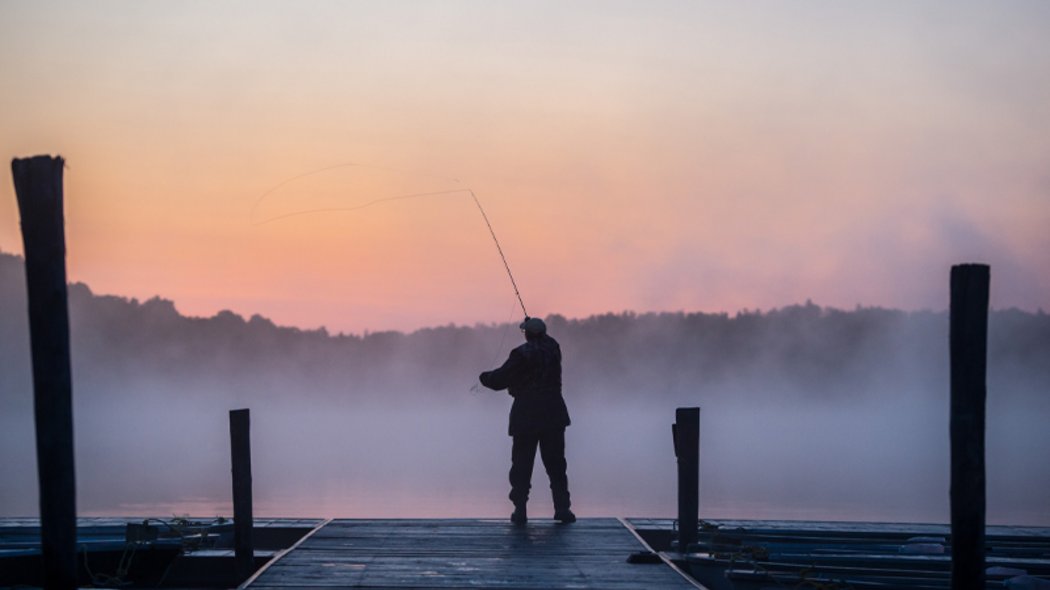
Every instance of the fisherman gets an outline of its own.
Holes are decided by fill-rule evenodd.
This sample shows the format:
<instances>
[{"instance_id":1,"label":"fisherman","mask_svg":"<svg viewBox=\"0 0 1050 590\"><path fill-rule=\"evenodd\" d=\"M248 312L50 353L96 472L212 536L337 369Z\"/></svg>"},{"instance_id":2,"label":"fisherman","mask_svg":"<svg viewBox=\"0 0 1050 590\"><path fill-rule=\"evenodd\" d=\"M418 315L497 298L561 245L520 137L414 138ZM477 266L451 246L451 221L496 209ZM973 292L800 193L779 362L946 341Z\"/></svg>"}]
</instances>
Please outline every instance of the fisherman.
<instances>
[{"instance_id":1,"label":"fisherman","mask_svg":"<svg viewBox=\"0 0 1050 590\"><path fill-rule=\"evenodd\" d=\"M546 325L541 319L527 317L519 326L527 341L513 350L505 363L497 369L480 373L481 384L493 390L506 390L514 399L510 412L509 435L513 438L512 463L509 475L511 490L509 497L515 506L510 520L518 526L527 523L526 508L537 446L549 478L555 511L554 519L565 524L575 522L576 518L570 508L565 451L565 429L571 422L561 391L561 354L559 344L546 333Z\"/></svg>"}]
</instances>

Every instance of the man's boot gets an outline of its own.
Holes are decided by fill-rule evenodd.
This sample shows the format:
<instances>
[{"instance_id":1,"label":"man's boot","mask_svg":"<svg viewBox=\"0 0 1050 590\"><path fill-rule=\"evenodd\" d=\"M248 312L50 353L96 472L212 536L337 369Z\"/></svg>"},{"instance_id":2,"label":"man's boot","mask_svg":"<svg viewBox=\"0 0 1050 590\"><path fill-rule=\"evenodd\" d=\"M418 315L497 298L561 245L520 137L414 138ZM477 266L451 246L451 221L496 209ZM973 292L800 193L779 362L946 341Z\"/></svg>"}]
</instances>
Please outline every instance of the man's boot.
<instances>
[{"instance_id":1,"label":"man's boot","mask_svg":"<svg viewBox=\"0 0 1050 590\"><path fill-rule=\"evenodd\" d=\"M576 522L576 517L572 511L568 508L563 508L555 511L554 518L556 520L563 524L568 524Z\"/></svg>"},{"instance_id":2,"label":"man's boot","mask_svg":"<svg viewBox=\"0 0 1050 590\"><path fill-rule=\"evenodd\" d=\"M563 524L569 524L576 521L576 517L570 508L571 502L569 493L567 489L561 489L560 486L557 488L552 488L552 493L555 510L554 519Z\"/></svg>"},{"instance_id":3,"label":"man's boot","mask_svg":"<svg viewBox=\"0 0 1050 590\"><path fill-rule=\"evenodd\" d=\"M516 503L514 511L510 518L511 522L516 525L521 526L527 524L527 516L526 505L523 501L522 503Z\"/></svg>"}]
</instances>

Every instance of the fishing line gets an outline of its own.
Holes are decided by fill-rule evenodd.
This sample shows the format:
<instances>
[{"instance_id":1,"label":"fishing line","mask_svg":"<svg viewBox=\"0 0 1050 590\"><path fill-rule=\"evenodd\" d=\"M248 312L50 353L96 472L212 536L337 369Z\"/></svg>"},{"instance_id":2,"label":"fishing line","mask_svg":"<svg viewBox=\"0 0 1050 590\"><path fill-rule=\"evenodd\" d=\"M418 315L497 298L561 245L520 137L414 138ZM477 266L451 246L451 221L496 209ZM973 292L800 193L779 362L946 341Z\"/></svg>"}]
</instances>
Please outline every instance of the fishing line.
<instances>
[{"instance_id":1,"label":"fishing line","mask_svg":"<svg viewBox=\"0 0 1050 590\"><path fill-rule=\"evenodd\" d=\"M501 325L504 326L500 330L500 340L498 345L495 349L495 355L492 360L487 366L492 367L496 367L500 357L509 332L516 322L514 321L515 309L516 306L512 302L510 311L508 313L508 319ZM468 390L473 393L480 393L482 387L480 383L474 383Z\"/></svg>"},{"instance_id":2,"label":"fishing line","mask_svg":"<svg viewBox=\"0 0 1050 590\"><path fill-rule=\"evenodd\" d=\"M366 165L350 162L319 169L292 177L279 183L262 194L256 201L249 216L251 225L257 226L293 217L324 212L349 212L363 209L390 201L449 195L457 193L468 192L476 205L489 231L511 283L515 295L524 315L528 318L528 313L504 252L488 217L479 199L473 190L467 187L440 191L421 192L377 198L363 204L347 207L334 207L310 209L283 214L258 221L254 221L255 213L266 197L280 188L297 180L331 170L344 167L359 167L381 169L405 173L406 171L386 167ZM430 173L422 174L437 177L459 183L458 179Z\"/></svg>"},{"instance_id":3,"label":"fishing line","mask_svg":"<svg viewBox=\"0 0 1050 590\"><path fill-rule=\"evenodd\" d=\"M429 192L390 196L376 199L360 205L345 207L341 207L319 208L292 212L271 217L258 221L253 221L251 225L255 226L264 225L276 221L298 216L327 212L347 212L359 210L390 201L445 195L463 192L469 192L469 189L462 188L442 191Z\"/></svg>"},{"instance_id":4,"label":"fishing line","mask_svg":"<svg viewBox=\"0 0 1050 590\"><path fill-rule=\"evenodd\" d=\"M268 196L281 188L298 180L333 170L343 168L353 167L387 171L418 176L429 176L453 182L459 184L459 179L454 178L423 170L405 170L392 167L366 164L355 162L344 162L337 164L312 170L286 179L268 189L257 198L251 210L249 218L253 225L259 225L276 219L268 219L261 222L255 222L255 214L259 207Z\"/></svg>"}]
</instances>

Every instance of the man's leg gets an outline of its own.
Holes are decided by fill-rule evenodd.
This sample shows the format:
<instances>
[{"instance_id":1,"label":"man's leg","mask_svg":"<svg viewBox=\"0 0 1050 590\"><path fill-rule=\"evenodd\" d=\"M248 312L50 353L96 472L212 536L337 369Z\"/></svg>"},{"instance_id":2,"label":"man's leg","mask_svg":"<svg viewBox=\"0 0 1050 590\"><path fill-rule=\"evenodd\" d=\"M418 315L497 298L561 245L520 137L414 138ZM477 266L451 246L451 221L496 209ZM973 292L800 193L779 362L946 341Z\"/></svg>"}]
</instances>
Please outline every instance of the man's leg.
<instances>
[{"instance_id":1,"label":"man's leg","mask_svg":"<svg viewBox=\"0 0 1050 590\"><path fill-rule=\"evenodd\" d=\"M511 490L509 497L514 504L515 510L511 520L518 524L523 524L526 519L526 512L525 508L531 486L531 479L538 440L536 435L514 435L512 450L512 463L509 475Z\"/></svg>"},{"instance_id":2,"label":"man's leg","mask_svg":"<svg viewBox=\"0 0 1050 590\"><path fill-rule=\"evenodd\" d=\"M555 519L565 522L574 522L575 518L570 509L571 504L567 478L567 463L565 457L564 428L545 431L541 436L539 442L541 456L544 466L549 478L555 512Z\"/></svg>"}]
</instances>

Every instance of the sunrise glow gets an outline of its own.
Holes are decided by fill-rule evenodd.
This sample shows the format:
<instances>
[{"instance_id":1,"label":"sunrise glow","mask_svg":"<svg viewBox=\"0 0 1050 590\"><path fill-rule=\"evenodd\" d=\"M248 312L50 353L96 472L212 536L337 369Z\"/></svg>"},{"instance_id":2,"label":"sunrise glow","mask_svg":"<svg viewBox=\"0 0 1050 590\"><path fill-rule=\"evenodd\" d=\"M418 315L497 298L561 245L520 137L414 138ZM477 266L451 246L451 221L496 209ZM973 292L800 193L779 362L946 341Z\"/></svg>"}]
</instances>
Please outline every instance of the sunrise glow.
<instances>
[{"instance_id":1,"label":"sunrise glow","mask_svg":"<svg viewBox=\"0 0 1050 590\"><path fill-rule=\"evenodd\" d=\"M509 321L520 316L511 286L482 218L466 192L399 200L347 211L378 198L472 188L486 208L531 314L578 317L610 311L687 310L720 311L778 307L811 299L822 305L945 309L949 265L972 260L992 264L994 307L1050 308L1050 42L1050 5L1043 3L731 3L251 2L7 2L0 3L0 150L9 158L48 153L65 156L69 276L101 293L172 299L183 314L211 315L222 309L267 316L280 324L353 332ZM13 185L0 182L0 251L22 251Z\"/></svg>"}]
</instances>

